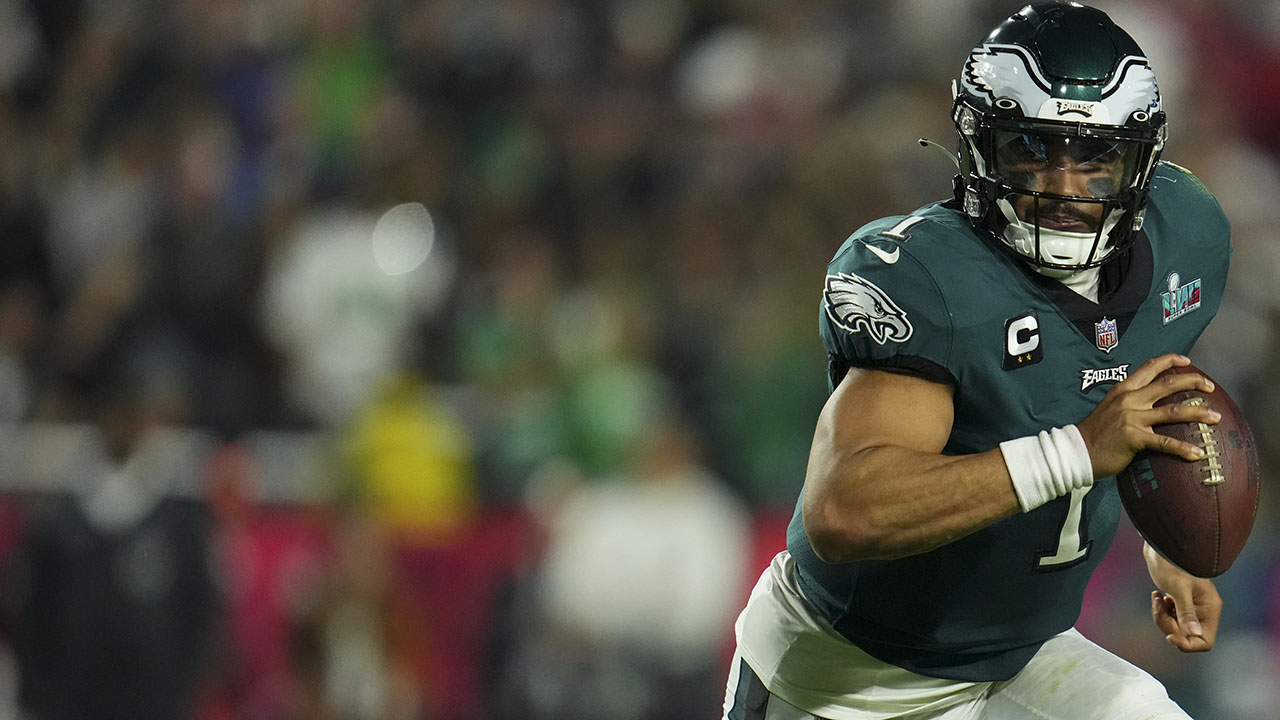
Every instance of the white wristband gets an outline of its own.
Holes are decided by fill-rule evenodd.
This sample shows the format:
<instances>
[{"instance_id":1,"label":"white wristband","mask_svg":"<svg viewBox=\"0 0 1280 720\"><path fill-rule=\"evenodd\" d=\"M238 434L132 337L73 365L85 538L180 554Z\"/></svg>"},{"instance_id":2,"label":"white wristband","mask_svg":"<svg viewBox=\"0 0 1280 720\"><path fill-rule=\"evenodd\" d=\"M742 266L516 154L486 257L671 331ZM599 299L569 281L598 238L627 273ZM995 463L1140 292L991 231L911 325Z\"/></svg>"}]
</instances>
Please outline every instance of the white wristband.
<instances>
[{"instance_id":1,"label":"white wristband","mask_svg":"<svg viewBox=\"0 0 1280 720\"><path fill-rule=\"evenodd\" d=\"M1094 480L1092 465L1087 447L1076 425L1067 426L1000 443L1000 447L1022 510L1026 512L1077 489L1091 486Z\"/></svg>"}]
</instances>

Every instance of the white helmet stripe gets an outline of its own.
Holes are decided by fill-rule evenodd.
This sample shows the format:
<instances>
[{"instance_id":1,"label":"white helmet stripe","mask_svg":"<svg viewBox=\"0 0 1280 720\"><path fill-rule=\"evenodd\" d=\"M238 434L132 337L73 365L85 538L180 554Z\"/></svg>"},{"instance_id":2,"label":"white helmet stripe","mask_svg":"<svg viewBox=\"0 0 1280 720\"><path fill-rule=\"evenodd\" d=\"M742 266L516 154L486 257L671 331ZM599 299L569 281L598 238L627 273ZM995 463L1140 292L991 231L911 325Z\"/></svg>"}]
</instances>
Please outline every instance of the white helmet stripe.
<instances>
[{"instance_id":1,"label":"white helmet stripe","mask_svg":"<svg viewBox=\"0 0 1280 720\"><path fill-rule=\"evenodd\" d=\"M965 89L975 94L987 96L991 100L1007 97L1017 101L1027 116L1061 120L1063 114L1044 110L1057 107L1050 103L1052 85L1042 73L1027 49L1018 45L998 44L984 44L970 55L962 77ZM1160 111L1160 99L1155 77L1145 57L1130 55L1121 61L1119 70L1109 83L1101 88L1101 104L1107 111L1096 120L1109 124L1122 124L1135 110Z\"/></svg>"}]
</instances>

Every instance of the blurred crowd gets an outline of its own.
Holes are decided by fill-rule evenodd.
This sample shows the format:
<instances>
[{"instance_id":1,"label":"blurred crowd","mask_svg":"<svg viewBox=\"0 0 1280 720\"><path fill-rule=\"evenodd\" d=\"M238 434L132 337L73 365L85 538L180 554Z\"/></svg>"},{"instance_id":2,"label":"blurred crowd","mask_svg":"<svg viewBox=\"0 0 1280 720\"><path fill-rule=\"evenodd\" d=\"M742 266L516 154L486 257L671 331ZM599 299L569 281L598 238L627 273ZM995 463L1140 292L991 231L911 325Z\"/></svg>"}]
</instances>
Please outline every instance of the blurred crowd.
<instances>
[{"instance_id":1,"label":"blurred crowd","mask_svg":"<svg viewBox=\"0 0 1280 720\"><path fill-rule=\"evenodd\" d=\"M952 165L916 138L952 145L949 84L966 53L1016 2L908 0L0 0L0 719L125 718L404 720L651 720L717 716L736 609L767 558L780 547L827 382L816 330L820 281L833 250L862 223L949 195ZM1243 0L1099 1L1153 58L1171 120L1166 158L1192 169L1218 196L1232 221L1236 253L1228 297L1192 359L1232 392L1256 427L1270 481L1280 460L1280 123L1280 5ZM1179 657L1150 626L1136 534L1124 531L1091 588L1082 631L1149 669L1198 717L1275 718L1280 696L1280 548L1273 495L1267 489L1251 546L1219 584L1228 606L1218 650L1204 657Z\"/></svg>"}]
</instances>

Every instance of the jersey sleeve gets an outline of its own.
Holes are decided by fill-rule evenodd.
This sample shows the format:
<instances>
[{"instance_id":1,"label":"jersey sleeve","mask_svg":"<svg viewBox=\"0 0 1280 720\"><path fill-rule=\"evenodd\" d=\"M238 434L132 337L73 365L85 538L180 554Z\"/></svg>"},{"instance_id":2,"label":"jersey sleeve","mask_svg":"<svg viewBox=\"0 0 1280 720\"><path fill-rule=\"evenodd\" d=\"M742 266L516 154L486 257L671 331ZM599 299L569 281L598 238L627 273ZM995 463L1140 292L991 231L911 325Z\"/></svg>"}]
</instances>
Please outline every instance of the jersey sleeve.
<instances>
[{"instance_id":1,"label":"jersey sleeve","mask_svg":"<svg viewBox=\"0 0 1280 720\"><path fill-rule=\"evenodd\" d=\"M820 334L830 360L830 380L833 387L851 367L872 368L914 375L955 386L955 378L948 368L954 339L950 311L933 275L911 252L910 244L928 241L919 235L929 223L923 223L907 240L883 235L874 223L847 240L828 267L823 289L820 313ZM881 222L888 228L894 217Z\"/></svg>"},{"instance_id":2,"label":"jersey sleeve","mask_svg":"<svg viewBox=\"0 0 1280 720\"><path fill-rule=\"evenodd\" d=\"M1170 162L1161 162L1152 183L1148 213L1149 218L1155 212L1164 231L1161 236L1169 243L1176 242L1178 255L1193 259L1179 267L1192 267L1196 268L1197 305L1203 310L1201 332L1216 313L1225 292L1232 253L1230 223L1217 200L1206 186L1188 170Z\"/></svg>"}]
</instances>

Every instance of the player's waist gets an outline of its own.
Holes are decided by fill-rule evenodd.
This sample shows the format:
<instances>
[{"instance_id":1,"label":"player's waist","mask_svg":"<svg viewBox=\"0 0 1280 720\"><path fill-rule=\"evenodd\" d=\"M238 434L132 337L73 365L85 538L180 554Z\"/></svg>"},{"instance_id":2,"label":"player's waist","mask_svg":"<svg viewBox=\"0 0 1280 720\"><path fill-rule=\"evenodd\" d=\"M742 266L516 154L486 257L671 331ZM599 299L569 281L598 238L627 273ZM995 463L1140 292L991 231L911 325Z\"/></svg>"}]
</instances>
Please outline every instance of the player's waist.
<instances>
[{"instance_id":1,"label":"player's waist","mask_svg":"<svg viewBox=\"0 0 1280 720\"><path fill-rule=\"evenodd\" d=\"M1074 586L1055 578L1042 578L1041 586L1020 585L1015 591L995 580L966 583L948 582L944 571L931 571L921 557L909 566L863 563L832 566L812 558L806 559L817 568L807 569L803 551L794 571L794 584L814 619L839 637L886 662L929 676L972 681L1008 679L1022 667L1046 639L1072 626L1079 611L1073 609ZM957 564L942 562L956 572Z\"/></svg>"},{"instance_id":2,"label":"player's waist","mask_svg":"<svg viewBox=\"0 0 1280 720\"><path fill-rule=\"evenodd\" d=\"M876 720L952 705L971 693L980 693L986 684L926 677L887 663L871 655L839 635L806 601L795 579L795 565L788 552L780 553L759 580L736 626L740 653L773 694L816 715L835 720Z\"/></svg>"}]
</instances>

